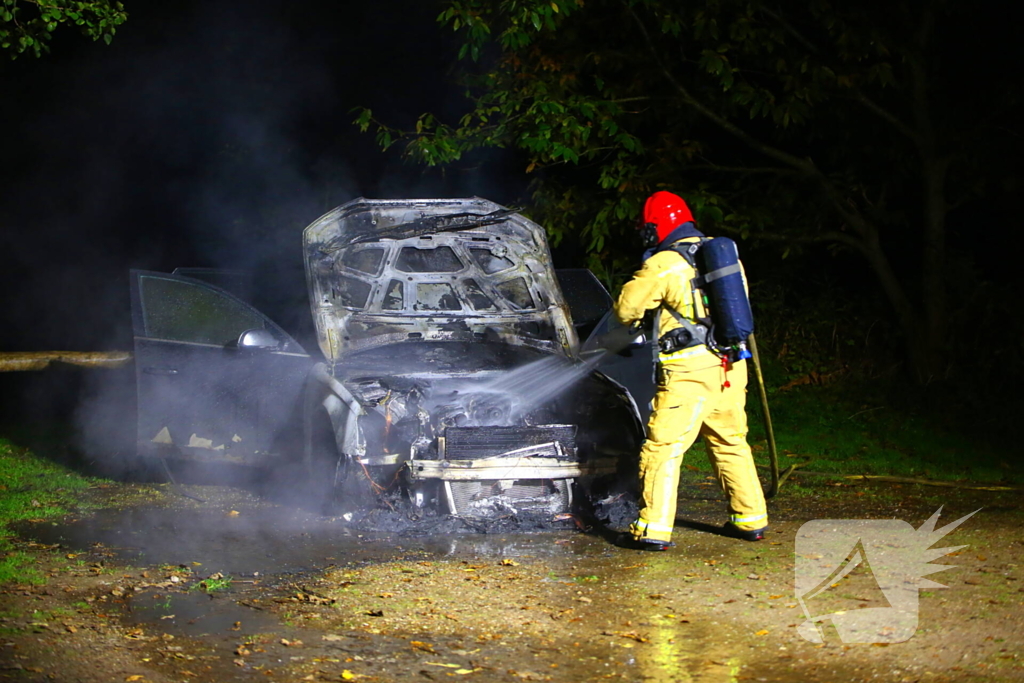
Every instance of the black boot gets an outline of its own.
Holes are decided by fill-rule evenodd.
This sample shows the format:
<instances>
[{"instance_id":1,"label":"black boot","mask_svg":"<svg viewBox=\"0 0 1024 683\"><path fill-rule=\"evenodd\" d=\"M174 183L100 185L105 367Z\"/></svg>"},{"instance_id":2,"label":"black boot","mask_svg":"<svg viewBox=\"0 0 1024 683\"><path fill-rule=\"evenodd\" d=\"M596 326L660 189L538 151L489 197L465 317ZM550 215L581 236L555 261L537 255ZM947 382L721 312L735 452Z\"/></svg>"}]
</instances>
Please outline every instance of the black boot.
<instances>
[{"instance_id":1,"label":"black boot","mask_svg":"<svg viewBox=\"0 0 1024 683\"><path fill-rule=\"evenodd\" d=\"M622 548L652 551L665 551L676 546L674 542L647 538L637 539L630 534L624 532L619 534L615 541L615 545Z\"/></svg>"},{"instance_id":2,"label":"black boot","mask_svg":"<svg viewBox=\"0 0 1024 683\"><path fill-rule=\"evenodd\" d=\"M753 542L762 540L768 528L767 526L754 530L746 530L738 527L731 521L725 523L722 528L724 535L731 537Z\"/></svg>"}]
</instances>

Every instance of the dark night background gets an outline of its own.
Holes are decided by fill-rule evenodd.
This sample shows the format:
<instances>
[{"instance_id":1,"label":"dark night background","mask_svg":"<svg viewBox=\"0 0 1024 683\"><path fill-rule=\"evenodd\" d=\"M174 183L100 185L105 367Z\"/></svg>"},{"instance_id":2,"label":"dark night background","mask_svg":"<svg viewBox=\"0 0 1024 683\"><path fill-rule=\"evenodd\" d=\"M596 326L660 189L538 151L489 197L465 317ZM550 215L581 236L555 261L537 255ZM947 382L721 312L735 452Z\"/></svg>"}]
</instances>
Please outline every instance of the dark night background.
<instances>
[{"instance_id":1,"label":"dark night background","mask_svg":"<svg viewBox=\"0 0 1024 683\"><path fill-rule=\"evenodd\" d=\"M299 231L319 215L353 197L481 194L501 201L513 198L504 185L475 174L426 174L378 151L371 136L357 134L351 123L353 106L371 103L396 120L410 121L423 107L443 112L457 94L444 77L453 56L434 20L438 7L431 3L403 3L386 12L367 4L260 2L128 3L129 19L109 47L89 41L69 30L58 34L51 53L38 60L26 56L0 65L3 93L0 114L4 132L0 218L3 260L3 321L0 348L15 350L127 348L127 268L170 270L177 266L212 266L258 270L273 278L283 268L302 281Z\"/></svg>"},{"instance_id":2,"label":"dark night background","mask_svg":"<svg viewBox=\"0 0 1024 683\"><path fill-rule=\"evenodd\" d=\"M141 0L128 3L129 18L109 46L88 40L70 29L58 28L49 55L0 61L0 157L0 350L131 350L128 269L169 271L178 266L234 268L256 274L256 289L272 298L269 312L287 327L309 326L301 252L301 230L321 214L354 197L484 196L499 202L513 202L523 185L514 178L502 181L500 160L486 176L471 168L446 172L426 171L402 162L397 154L382 154L371 136L356 132L352 107L370 104L391 120L408 124L425 108L444 114L460 103L460 92L447 76L456 51L435 22L439 4L404 2L385 8L367 3L214 2L166 3ZM4 373L3 407L8 419L33 412L60 413L73 403L83 372L61 370L45 373Z\"/></svg>"},{"instance_id":3,"label":"dark night background","mask_svg":"<svg viewBox=\"0 0 1024 683\"><path fill-rule=\"evenodd\" d=\"M366 105L387 122L407 126L424 110L450 118L464 109L461 93L451 73L458 45L451 33L436 24L440 3L231 2L227 0L173 3L134 0L125 4L130 16L108 47L59 28L50 54L0 63L0 351L131 349L128 268L169 271L178 266L213 266L250 271L277 309L295 316L285 327L308 324L300 248L301 229L324 212L354 197L483 196L506 205L522 202L527 181L514 154L490 154L451 170L426 170L402 162L397 152L381 153L371 136L356 132L352 107ZM1002 292L1015 286L1015 259L1007 240L1017 227L1018 175L1011 175L989 198L950 215L950 240ZM823 249L791 262L790 272L777 279L780 287L856 292L864 308L885 306L869 273L854 255L830 255ZM3 407L10 418L24 408L72 403L82 372L4 376ZM755 279L759 262L779 271L778 249L744 245ZM978 25L963 40L967 49L984 47L986 26ZM997 87L1004 73L979 74L974 87ZM562 266L577 265L570 250L555 253ZM1012 351L1021 342L995 340Z\"/></svg>"}]
</instances>

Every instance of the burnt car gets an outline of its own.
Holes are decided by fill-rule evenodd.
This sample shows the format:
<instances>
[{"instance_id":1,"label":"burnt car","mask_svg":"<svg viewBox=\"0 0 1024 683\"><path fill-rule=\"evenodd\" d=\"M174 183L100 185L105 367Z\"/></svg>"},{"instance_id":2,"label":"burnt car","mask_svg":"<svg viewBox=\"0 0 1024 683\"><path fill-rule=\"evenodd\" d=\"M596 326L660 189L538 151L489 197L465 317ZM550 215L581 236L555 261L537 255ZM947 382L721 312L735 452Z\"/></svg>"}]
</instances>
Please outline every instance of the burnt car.
<instances>
[{"instance_id":1,"label":"burnt car","mask_svg":"<svg viewBox=\"0 0 1024 683\"><path fill-rule=\"evenodd\" d=\"M140 450L173 457L265 466L271 463L302 464L314 487L334 498L363 494L398 498L417 508L470 517L534 513L551 516L572 509L574 497L621 481L631 475L644 431L636 402L623 386L581 359L579 332L608 327L608 295L588 271L571 271L561 274L574 302L567 301L552 262L543 229L520 214L480 198L411 200L354 200L317 219L302 234L309 300L318 353L309 353L291 335L247 302L214 283L215 273L165 274L133 270L133 309L138 380Z\"/></svg>"}]
</instances>

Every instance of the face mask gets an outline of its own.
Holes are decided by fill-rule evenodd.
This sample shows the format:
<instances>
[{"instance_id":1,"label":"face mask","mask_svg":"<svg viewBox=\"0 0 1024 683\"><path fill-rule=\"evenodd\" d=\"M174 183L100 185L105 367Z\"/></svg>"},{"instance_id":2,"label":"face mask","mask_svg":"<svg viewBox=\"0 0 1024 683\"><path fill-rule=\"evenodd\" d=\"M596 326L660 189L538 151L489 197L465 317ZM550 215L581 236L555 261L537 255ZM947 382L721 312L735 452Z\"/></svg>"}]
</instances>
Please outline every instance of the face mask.
<instances>
[{"instance_id":1,"label":"face mask","mask_svg":"<svg viewBox=\"0 0 1024 683\"><path fill-rule=\"evenodd\" d=\"M638 230L642 239L644 247L649 249L658 246L661 240L659 238L656 226L654 223L643 223Z\"/></svg>"}]
</instances>

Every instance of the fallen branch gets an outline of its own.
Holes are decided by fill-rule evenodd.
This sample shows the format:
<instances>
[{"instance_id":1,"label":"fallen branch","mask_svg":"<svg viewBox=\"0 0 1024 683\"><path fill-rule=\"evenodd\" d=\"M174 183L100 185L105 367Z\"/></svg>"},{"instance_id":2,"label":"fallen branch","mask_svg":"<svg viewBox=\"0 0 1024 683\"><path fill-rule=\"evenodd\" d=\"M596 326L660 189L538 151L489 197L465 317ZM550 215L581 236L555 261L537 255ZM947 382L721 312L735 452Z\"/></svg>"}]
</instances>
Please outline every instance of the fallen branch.
<instances>
[{"instance_id":1,"label":"fallen branch","mask_svg":"<svg viewBox=\"0 0 1024 683\"><path fill-rule=\"evenodd\" d=\"M817 476L856 481L872 481L888 483L906 483L930 486L944 487L986 491L1023 491L1024 487L999 485L984 485L895 476L883 475L869 475L861 474L851 475L803 470L795 471L810 463L798 463L789 466L780 477L780 486L790 475L795 474ZM758 469L768 469L767 466L758 465Z\"/></svg>"},{"instance_id":2,"label":"fallen branch","mask_svg":"<svg viewBox=\"0 0 1024 683\"><path fill-rule=\"evenodd\" d=\"M844 475L843 478L850 480L875 481L894 483L908 483L932 486L968 489L972 490L991 491L1019 491L1024 490L1024 487L1006 486L997 485L995 486L988 486L922 479L918 478L887 476L886 475ZM803 473L810 474L808 471Z\"/></svg>"},{"instance_id":3,"label":"fallen branch","mask_svg":"<svg viewBox=\"0 0 1024 683\"><path fill-rule=\"evenodd\" d=\"M249 602L238 600L237 603L238 604L251 609L259 611L265 611L265 607L255 605Z\"/></svg>"},{"instance_id":4,"label":"fallen branch","mask_svg":"<svg viewBox=\"0 0 1024 683\"><path fill-rule=\"evenodd\" d=\"M114 368L122 366L132 361L132 354L124 351L104 352L44 351L42 352L0 352L0 372L25 371L35 371L45 369L53 364L60 364L91 368Z\"/></svg>"},{"instance_id":5,"label":"fallen branch","mask_svg":"<svg viewBox=\"0 0 1024 683\"><path fill-rule=\"evenodd\" d=\"M797 468L801 468L809 463L794 463L789 466L782 474L779 478L778 482L777 487L781 487L784 482L795 472Z\"/></svg>"}]
</instances>

